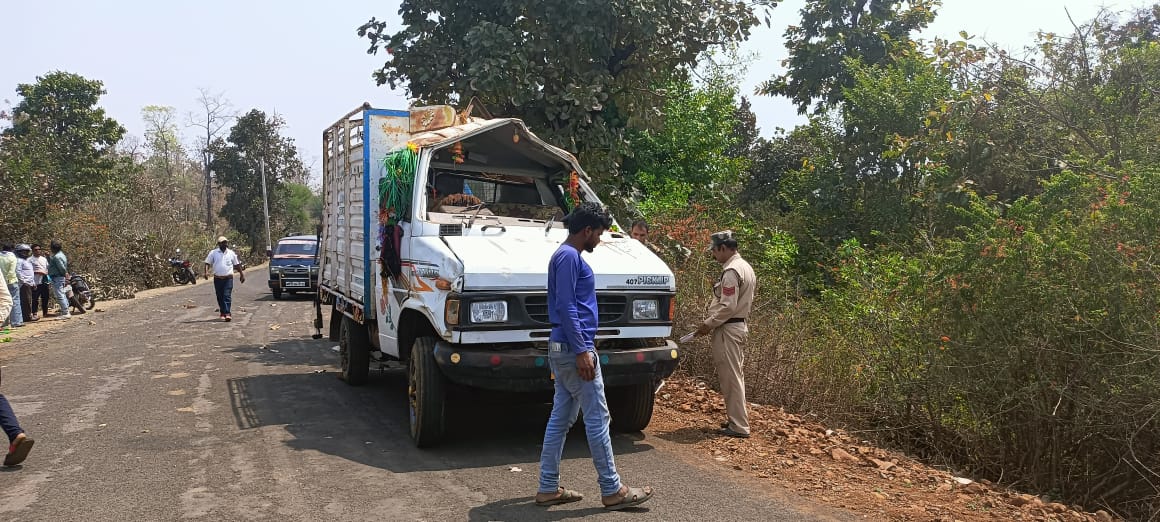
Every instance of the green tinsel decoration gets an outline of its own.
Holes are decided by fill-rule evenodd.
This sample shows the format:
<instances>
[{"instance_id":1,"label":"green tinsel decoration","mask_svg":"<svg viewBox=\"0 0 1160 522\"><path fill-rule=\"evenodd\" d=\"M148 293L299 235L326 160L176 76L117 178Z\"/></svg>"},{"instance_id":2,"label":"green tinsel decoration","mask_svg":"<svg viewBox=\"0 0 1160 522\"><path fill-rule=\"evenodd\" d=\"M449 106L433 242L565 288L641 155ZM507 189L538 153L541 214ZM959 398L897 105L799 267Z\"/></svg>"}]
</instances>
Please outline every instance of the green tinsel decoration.
<instances>
[{"instance_id":1,"label":"green tinsel decoration","mask_svg":"<svg viewBox=\"0 0 1160 522\"><path fill-rule=\"evenodd\" d=\"M418 164L418 155L415 149L409 143L407 147L391 153L385 158L384 164L386 171L379 184L380 210L380 223L384 224L393 225L409 212L412 198L414 179Z\"/></svg>"}]
</instances>

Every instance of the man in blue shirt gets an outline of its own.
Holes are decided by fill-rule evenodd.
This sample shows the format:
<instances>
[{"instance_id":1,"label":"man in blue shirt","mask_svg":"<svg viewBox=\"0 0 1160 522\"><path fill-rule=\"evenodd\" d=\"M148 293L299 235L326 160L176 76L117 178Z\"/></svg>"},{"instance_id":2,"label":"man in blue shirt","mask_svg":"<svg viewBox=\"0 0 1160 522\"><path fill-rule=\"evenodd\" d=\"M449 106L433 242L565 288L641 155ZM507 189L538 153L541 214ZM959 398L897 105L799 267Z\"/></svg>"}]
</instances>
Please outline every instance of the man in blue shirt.
<instances>
[{"instance_id":1,"label":"man in blue shirt","mask_svg":"<svg viewBox=\"0 0 1160 522\"><path fill-rule=\"evenodd\" d=\"M610 418L599 361L596 355L594 342L598 324L598 311L595 288L595 277L590 267L581 257L581 252L592 252L600 242L600 236L611 227L612 220L607 211L598 204L587 202L579 206L563 220L569 231L569 237L552 256L548 271L549 319L553 326L549 346L549 359L554 378L555 393L552 412L546 428L540 465L540 484L535 500L537 505L548 506L582 500L583 494L559 486L559 467L567 433L583 410L587 438L598 477L604 508L614 510L640 505L652 497L651 487L631 488L623 485L616 470L609 431Z\"/></svg>"}]
</instances>

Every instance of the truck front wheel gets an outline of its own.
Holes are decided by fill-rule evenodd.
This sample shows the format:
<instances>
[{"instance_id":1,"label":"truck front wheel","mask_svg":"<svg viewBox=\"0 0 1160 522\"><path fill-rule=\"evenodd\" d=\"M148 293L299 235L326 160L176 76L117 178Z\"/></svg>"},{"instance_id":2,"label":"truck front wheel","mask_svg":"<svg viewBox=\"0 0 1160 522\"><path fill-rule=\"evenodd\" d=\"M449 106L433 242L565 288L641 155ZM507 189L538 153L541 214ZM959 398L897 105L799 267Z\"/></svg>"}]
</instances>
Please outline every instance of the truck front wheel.
<instances>
[{"instance_id":1,"label":"truck front wheel","mask_svg":"<svg viewBox=\"0 0 1160 522\"><path fill-rule=\"evenodd\" d=\"M445 387L444 378L437 366L434 356L435 337L417 337L413 343L408 366L408 394L410 433L416 445L421 448L435 446L444 436L444 413Z\"/></svg>"},{"instance_id":2,"label":"truck front wheel","mask_svg":"<svg viewBox=\"0 0 1160 522\"><path fill-rule=\"evenodd\" d=\"M611 419L611 429L620 432L636 432L641 431L650 423L654 404L654 387L647 383L609 389L607 395Z\"/></svg>"},{"instance_id":3,"label":"truck front wheel","mask_svg":"<svg viewBox=\"0 0 1160 522\"><path fill-rule=\"evenodd\" d=\"M358 386L366 383L369 374L370 356L370 343L367 333L366 328L348 317L342 316L339 339L339 346L341 377L348 385Z\"/></svg>"}]
</instances>

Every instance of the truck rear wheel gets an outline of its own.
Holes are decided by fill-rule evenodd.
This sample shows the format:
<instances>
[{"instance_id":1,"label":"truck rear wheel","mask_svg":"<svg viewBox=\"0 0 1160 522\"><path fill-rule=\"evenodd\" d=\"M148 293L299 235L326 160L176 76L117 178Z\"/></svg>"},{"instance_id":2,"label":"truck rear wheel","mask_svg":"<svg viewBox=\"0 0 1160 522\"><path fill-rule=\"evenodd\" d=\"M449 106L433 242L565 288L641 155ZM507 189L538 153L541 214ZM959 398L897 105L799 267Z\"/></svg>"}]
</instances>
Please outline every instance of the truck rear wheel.
<instances>
[{"instance_id":1,"label":"truck rear wheel","mask_svg":"<svg viewBox=\"0 0 1160 522\"><path fill-rule=\"evenodd\" d=\"M611 429L620 432L636 432L641 431L650 423L654 404L654 387L648 383L610 389L607 393L611 419Z\"/></svg>"},{"instance_id":2,"label":"truck rear wheel","mask_svg":"<svg viewBox=\"0 0 1160 522\"><path fill-rule=\"evenodd\" d=\"M359 324L349 317L342 316L342 320L339 338L339 345L341 377L348 385L358 386L366 383L369 374L370 354L370 342L365 327Z\"/></svg>"},{"instance_id":3,"label":"truck rear wheel","mask_svg":"<svg viewBox=\"0 0 1160 522\"><path fill-rule=\"evenodd\" d=\"M421 448L431 447L438 443L444 435L444 412L445 390L444 378L437 366L434 356L435 337L417 337L413 343L408 366L408 393L410 433L416 445Z\"/></svg>"}]
</instances>

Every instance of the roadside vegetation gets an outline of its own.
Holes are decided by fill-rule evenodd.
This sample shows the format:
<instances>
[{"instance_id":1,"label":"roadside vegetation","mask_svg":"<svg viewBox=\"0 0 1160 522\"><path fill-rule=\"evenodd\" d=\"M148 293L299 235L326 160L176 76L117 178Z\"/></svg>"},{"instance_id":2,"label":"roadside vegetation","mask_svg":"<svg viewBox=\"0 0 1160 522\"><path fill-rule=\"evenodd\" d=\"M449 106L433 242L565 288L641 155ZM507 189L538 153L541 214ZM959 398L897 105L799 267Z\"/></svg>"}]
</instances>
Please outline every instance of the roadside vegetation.
<instances>
[{"instance_id":1,"label":"roadside vegetation","mask_svg":"<svg viewBox=\"0 0 1160 522\"><path fill-rule=\"evenodd\" d=\"M321 212L321 200L307 184L309 176L291 140L279 135L280 119L256 110L238 116L223 97L203 90L197 100L201 111L183 115L168 106L143 106L144 136L132 136L100 107L103 83L68 72L53 71L16 87L18 103L0 108L0 194L4 194L0 222L0 238L17 242L62 242L73 269L88 276L95 290L107 298L130 297L138 290L171 284L167 259L178 248L196 267L219 234L230 236L241 254L256 262L265 258L265 237L258 158L265 158L273 239L287 232L312 232Z\"/></svg>"}]
</instances>

